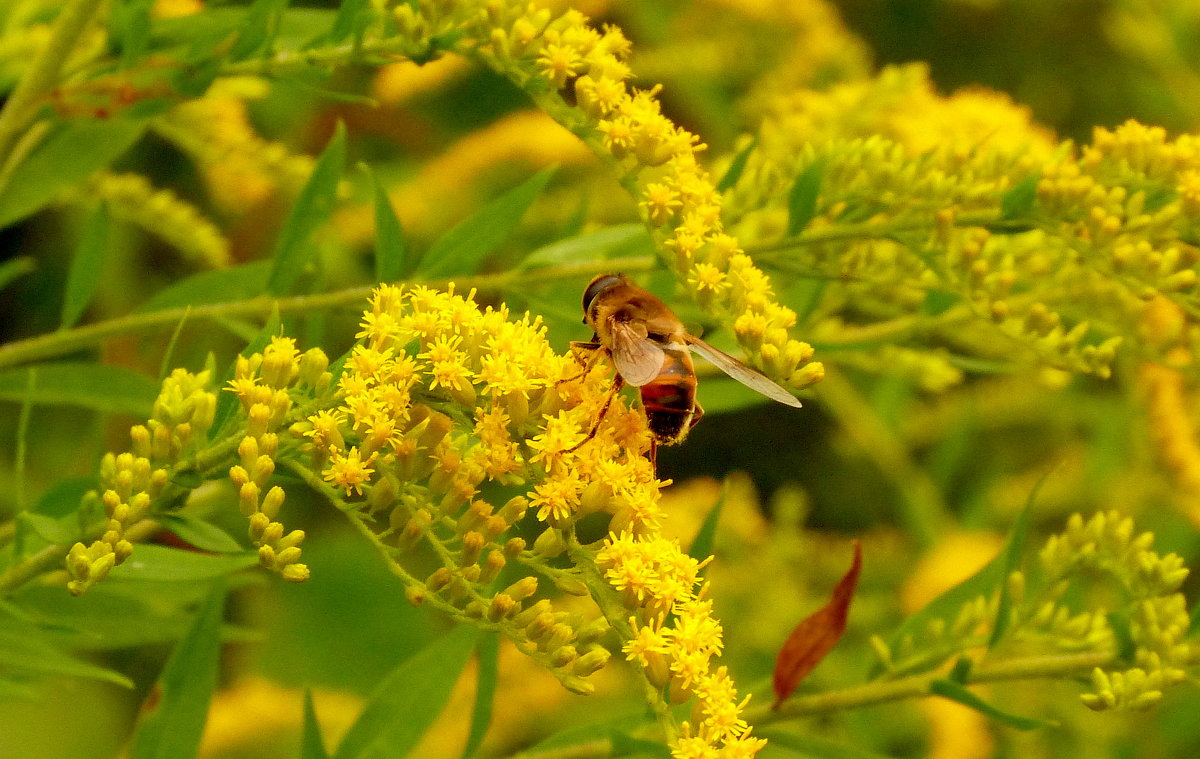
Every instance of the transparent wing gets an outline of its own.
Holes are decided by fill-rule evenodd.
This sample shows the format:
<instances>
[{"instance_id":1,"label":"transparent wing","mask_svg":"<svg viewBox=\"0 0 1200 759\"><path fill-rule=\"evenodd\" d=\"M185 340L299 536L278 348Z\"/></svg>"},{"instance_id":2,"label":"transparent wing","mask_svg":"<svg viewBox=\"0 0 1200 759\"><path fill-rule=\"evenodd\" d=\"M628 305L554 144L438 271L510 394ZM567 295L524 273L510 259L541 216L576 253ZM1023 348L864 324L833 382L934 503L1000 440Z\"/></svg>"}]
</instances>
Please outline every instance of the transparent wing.
<instances>
[{"instance_id":1,"label":"transparent wing","mask_svg":"<svg viewBox=\"0 0 1200 759\"><path fill-rule=\"evenodd\" d=\"M688 335L686 339L692 349L701 356L731 377L752 389L774 400L797 408L801 406L801 402L785 389L761 373L747 366L737 359L717 349L698 338Z\"/></svg>"},{"instance_id":2,"label":"transparent wing","mask_svg":"<svg viewBox=\"0 0 1200 759\"><path fill-rule=\"evenodd\" d=\"M662 347L640 335L626 324L611 321L611 341L610 352L617 370L627 384L638 387L645 385L658 376L661 371L665 357Z\"/></svg>"}]
</instances>

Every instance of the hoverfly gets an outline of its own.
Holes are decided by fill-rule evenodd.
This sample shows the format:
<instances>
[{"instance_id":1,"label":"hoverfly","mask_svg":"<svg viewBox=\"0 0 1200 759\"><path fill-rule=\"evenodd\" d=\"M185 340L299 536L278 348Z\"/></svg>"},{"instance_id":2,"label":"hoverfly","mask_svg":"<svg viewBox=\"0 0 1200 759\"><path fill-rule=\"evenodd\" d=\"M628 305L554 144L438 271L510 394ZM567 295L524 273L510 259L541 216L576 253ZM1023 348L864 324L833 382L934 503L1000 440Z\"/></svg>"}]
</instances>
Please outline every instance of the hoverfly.
<instances>
[{"instance_id":1,"label":"hoverfly","mask_svg":"<svg viewBox=\"0 0 1200 759\"><path fill-rule=\"evenodd\" d=\"M662 300L621 274L602 274L592 280L583 294L584 323L595 331L591 342L572 342L572 348L593 352L588 367L598 354L610 355L617 373L613 395L626 383L639 389L653 442L650 454L653 461L657 444L670 445L680 443L705 413L695 398L697 381L690 351L696 352L734 379L769 398L794 407L801 407L800 402L786 390L762 374L687 332L682 322ZM597 420L598 425L612 400L610 395Z\"/></svg>"}]
</instances>

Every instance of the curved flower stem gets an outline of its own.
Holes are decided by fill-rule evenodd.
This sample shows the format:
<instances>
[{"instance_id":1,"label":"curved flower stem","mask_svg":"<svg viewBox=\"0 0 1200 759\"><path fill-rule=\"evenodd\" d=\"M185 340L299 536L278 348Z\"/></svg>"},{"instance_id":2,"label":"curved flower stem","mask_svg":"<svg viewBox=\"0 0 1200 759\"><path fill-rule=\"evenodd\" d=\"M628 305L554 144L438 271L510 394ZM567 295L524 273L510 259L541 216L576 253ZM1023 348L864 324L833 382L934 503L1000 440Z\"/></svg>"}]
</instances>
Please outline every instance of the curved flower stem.
<instances>
[{"instance_id":1,"label":"curved flower stem","mask_svg":"<svg viewBox=\"0 0 1200 759\"><path fill-rule=\"evenodd\" d=\"M947 677L950 666L935 671L894 680L882 680L851 688L798 697L788 700L775 711L764 705L748 711L745 716L752 725L761 726L792 718L868 706L905 699L930 696L933 681ZM972 669L964 685L992 682L1049 678L1058 679L1066 677L1086 675L1096 668L1112 664L1116 658L1115 652L1090 652L1059 655L1033 656L981 663Z\"/></svg>"},{"instance_id":2,"label":"curved flower stem","mask_svg":"<svg viewBox=\"0 0 1200 759\"><path fill-rule=\"evenodd\" d=\"M110 337L145 333L171 328L185 317L190 320L214 320L232 317L267 316L277 304L281 314L307 313L364 302L373 287L363 286L314 295L302 295L276 299L264 296L246 300L131 314L73 329L54 332L0 346L0 369L54 357L93 346ZM595 264L585 263L542 268L526 271L511 271L441 280L408 281L404 284L443 287L452 281L461 289L476 289L488 292L588 275L596 273ZM657 265L653 258L642 256L608 261L609 267L627 272L650 271Z\"/></svg>"}]
</instances>

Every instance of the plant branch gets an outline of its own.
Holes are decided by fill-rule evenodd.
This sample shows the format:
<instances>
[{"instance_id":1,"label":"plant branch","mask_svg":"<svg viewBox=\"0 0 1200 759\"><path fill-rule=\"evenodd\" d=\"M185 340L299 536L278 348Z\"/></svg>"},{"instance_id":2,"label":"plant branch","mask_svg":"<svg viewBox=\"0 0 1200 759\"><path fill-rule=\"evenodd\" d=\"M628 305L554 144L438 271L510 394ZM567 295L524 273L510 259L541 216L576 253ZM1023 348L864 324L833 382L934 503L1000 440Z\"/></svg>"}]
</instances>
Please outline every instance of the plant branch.
<instances>
[{"instance_id":1,"label":"plant branch","mask_svg":"<svg viewBox=\"0 0 1200 759\"><path fill-rule=\"evenodd\" d=\"M166 309L152 312L132 314L72 329L54 332L0 346L0 369L54 357L91 347L110 337L145 333L172 328L185 316L190 320L216 320L234 317L268 316L277 304L281 314L304 313L363 303L369 295L373 286L361 286L321 294L292 296L278 299L262 296L246 300ZM412 281L404 284L444 287L453 281L461 290L471 289L492 292L593 274L596 265L587 263L547 267L525 271L511 271L441 280ZM612 268L628 272L650 271L656 266L653 258L643 256L608 261Z\"/></svg>"},{"instance_id":2,"label":"plant branch","mask_svg":"<svg viewBox=\"0 0 1200 759\"><path fill-rule=\"evenodd\" d=\"M746 718L754 727L803 716L827 713L845 709L858 708L889 702L932 695L931 686L934 681L946 677L951 667L947 666L933 672L892 680L881 680L854 687L794 698L782 704L777 711L763 705L747 711ZM1095 668L1110 665L1116 660L1116 654L1110 651L1024 657L979 664L971 670L964 685L1017 680L1070 677L1089 674Z\"/></svg>"}]
</instances>

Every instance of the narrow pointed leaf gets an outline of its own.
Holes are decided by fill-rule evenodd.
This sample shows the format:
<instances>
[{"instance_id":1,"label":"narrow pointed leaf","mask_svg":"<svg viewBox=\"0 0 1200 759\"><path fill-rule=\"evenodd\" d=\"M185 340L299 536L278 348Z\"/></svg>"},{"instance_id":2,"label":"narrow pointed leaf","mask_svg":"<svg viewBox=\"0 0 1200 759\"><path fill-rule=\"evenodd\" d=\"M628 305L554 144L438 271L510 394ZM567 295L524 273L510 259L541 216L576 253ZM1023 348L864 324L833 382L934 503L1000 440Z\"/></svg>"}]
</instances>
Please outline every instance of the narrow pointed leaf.
<instances>
[{"instance_id":1,"label":"narrow pointed leaf","mask_svg":"<svg viewBox=\"0 0 1200 759\"><path fill-rule=\"evenodd\" d=\"M224 583L215 583L188 632L177 646L149 697L133 743L130 759L188 759L196 756L206 719L208 708L217 680L217 667L220 650L220 633L225 597Z\"/></svg>"},{"instance_id":2,"label":"narrow pointed leaf","mask_svg":"<svg viewBox=\"0 0 1200 759\"><path fill-rule=\"evenodd\" d=\"M931 693L947 698L969 707L998 722L1022 730L1030 730L1056 726L1058 722L1010 714L999 709L986 701L960 683L947 679L936 679L929 684Z\"/></svg>"},{"instance_id":3,"label":"narrow pointed leaf","mask_svg":"<svg viewBox=\"0 0 1200 759\"><path fill-rule=\"evenodd\" d=\"M862 749L850 744L846 744L811 734L779 729L756 730L755 733L760 737L767 739L769 744L790 751L786 756L793 756L805 759L894 759L894 757Z\"/></svg>"},{"instance_id":4,"label":"narrow pointed leaf","mask_svg":"<svg viewBox=\"0 0 1200 759\"><path fill-rule=\"evenodd\" d=\"M17 279L36 270L37 267L35 258L28 256L22 256L0 263L0 290L7 288L7 286Z\"/></svg>"},{"instance_id":5,"label":"narrow pointed leaf","mask_svg":"<svg viewBox=\"0 0 1200 759\"><path fill-rule=\"evenodd\" d=\"M1024 550L1033 508L1041 488L1049 475L1048 471L1038 481L1031 490L1024 506L1010 530L1002 551L993 561L998 566L995 570L999 591L999 600L995 620L988 644L989 648L995 647L1001 640L1011 621L1011 601L1008 578L1019 567Z\"/></svg>"},{"instance_id":6,"label":"narrow pointed leaf","mask_svg":"<svg viewBox=\"0 0 1200 759\"><path fill-rule=\"evenodd\" d=\"M220 554L239 553L245 550L238 542L225 531L213 524L197 517L183 514L162 514L157 519L163 526L189 545L201 550Z\"/></svg>"},{"instance_id":7,"label":"narrow pointed leaf","mask_svg":"<svg viewBox=\"0 0 1200 759\"><path fill-rule=\"evenodd\" d=\"M377 282L395 282L407 276L411 269L405 237L401 225L385 189L374 174L372 174L374 194L375 242L375 274Z\"/></svg>"},{"instance_id":8,"label":"narrow pointed leaf","mask_svg":"<svg viewBox=\"0 0 1200 759\"><path fill-rule=\"evenodd\" d=\"M487 256L498 248L518 226L523 215L542 191L556 170L554 166L543 170L521 184L487 204L470 217L448 231L425 253L416 269L416 275L422 279L435 279L476 273Z\"/></svg>"},{"instance_id":9,"label":"narrow pointed leaf","mask_svg":"<svg viewBox=\"0 0 1200 759\"><path fill-rule=\"evenodd\" d=\"M1024 178L1005 192L1001 199L1001 220L1010 220L1028 217L1036 200L1037 194L1037 187L1040 180L1040 174L1035 173Z\"/></svg>"},{"instance_id":10,"label":"narrow pointed leaf","mask_svg":"<svg viewBox=\"0 0 1200 759\"><path fill-rule=\"evenodd\" d=\"M788 196L788 219L786 237L793 237L800 233L808 224L815 215L817 202L822 183L825 164L823 160L819 159L797 176Z\"/></svg>"},{"instance_id":11,"label":"narrow pointed leaf","mask_svg":"<svg viewBox=\"0 0 1200 759\"><path fill-rule=\"evenodd\" d=\"M462 755L462 759L471 759L478 750L490 726L498 678L499 654L499 636L492 634L486 634L479 637L476 653L478 668L475 698L467 740Z\"/></svg>"},{"instance_id":12,"label":"narrow pointed leaf","mask_svg":"<svg viewBox=\"0 0 1200 759\"><path fill-rule=\"evenodd\" d=\"M312 238L317 229L329 219L335 204L338 184L341 178L345 159L345 127L339 122L331 139L317 161L307 183L298 196L282 228L272 258L272 269L267 282L267 290L271 295L281 296L289 291L303 271L311 256L314 247Z\"/></svg>"},{"instance_id":13,"label":"narrow pointed leaf","mask_svg":"<svg viewBox=\"0 0 1200 759\"><path fill-rule=\"evenodd\" d=\"M258 564L258 554L254 551L216 555L210 555L156 545L139 545L129 559L111 571L112 580L133 580L163 582L195 582L216 579Z\"/></svg>"},{"instance_id":14,"label":"narrow pointed leaf","mask_svg":"<svg viewBox=\"0 0 1200 759\"><path fill-rule=\"evenodd\" d=\"M81 317L94 296L104 270L104 261L108 251L111 225L109 212L106 204L100 203L87 222L73 256L67 275L60 326L64 329L72 327Z\"/></svg>"},{"instance_id":15,"label":"narrow pointed leaf","mask_svg":"<svg viewBox=\"0 0 1200 759\"><path fill-rule=\"evenodd\" d=\"M254 0L243 17L237 40L231 49L229 55L234 60L242 60L248 58L261 51L269 50L278 32L280 17L289 0Z\"/></svg>"},{"instance_id":16,"label":"narrow pointed leaf","mask_svg":"<svg viewBox=\"0 0 1200 759\"><path fill-rule=\"evenodd\" d=\"M27 388L30 366L0 372L0 401L23 401L27 398L36 405L65 405L85 408L106 413L120 413L148 417L159 388L158 382L126 368L79 362L55 362L36 365L37 377L33 389Z\"/></svg>"},{"instance_id":17,"label":"narrow pointed leaf","mask_svg":"<svg viewBox=\"0 0 1200 759\"><path fill-rule=\"evenodd\" d=\"M141 135L146 127L146 122L121 119L101 120L78 119L59 127L44 139L13 172L0 195L0 229L41 209L67 189L107 166L128 149Z\"/></svg>"},{"instance_id":18,"label":"narrow pointed leaf","mask_svg":"<svg viewBox=\"0 0 1200 759\"><path fill-rule=\"evenodd\" d=\"M304 717L302 738L300 754L300 759L329 759L315 711L311 689L306 689L304 696Z\"/></svg>"},{"instance_id":19,"label":"narrow pointed leaf","mask_svg":"<svg viewBox=\"0 0 1200 759\"><path fill-rule=\"evenodd\" d=\"M339 43L354 35L361 33L370 17L370 8L367 0L343 0L328 34L328 42L335 44Z\"/></svg>"},{"instance_id":20,"label":"narrow pointed leaf","mask_svg":"<svg viewBox=\"0 0 1200 759\"><path fill-rule=\"evenodd\" d=\"M688 556L699 561L704 561L712 555L716 533L721 513L726 499L727 485L722 487L718 499L709 512L688 549Z\"/></svg>"},{"instance_id":21,"label":"narrow pointed leaf","mask_svg":"<svg viewBox=\"0 0 1200 759\"><path fill-rule=\"evenodd\" d=\"M642 223L632 223L605 227L598 230L561 239L534 250L521 261L517 269L523 271L549 266L592 264L599 268L609 259L630 256L653 255L654 243Z\"/></svg>"},{"instance_id":22,"label":"narrow pointed leaf","mask_svg":"<svg viewBox=\"0 0 1200 759\"><path fill-rule=\"evenodd\" d=\"M272 261L256 261L223 269L195 273L155 293L138 307L138 312L149 312L188 306L195 307L212 304L248 300L265 293L272 266Z\"/></svg>"},{"instance_id":23,"label":"narrow pointed leaf","mask_svg":"<svg viewBox=\"0 0 1200 759\"><path fill-rule=\"evenodd\" d=\"M718 192L724 192L736 185L745 168L749 157L759 143L756 136L747 146L737 153L727 170L718 183L717 188Z\"/></svg>"},{"instance_id":24,"label":"narrow pointed leaf","mask_svg":"<svg viewBox=\"0 0 1200 759\"><path fill-rule=\"evenodd\" d=\"M479 631L462 625L431 644L404 662L383 679L357 719L345 736L334 755L334 759L400 759L412 750L444 707L453 686L470 657Z\"/></svg>"},{"instance_id":25,"label":"narrow pointed leaf","mask_svg":"<svg viewBox=\"0 0 1200 759\"><path fill-rule=\"evenodd\" d=\"M778 653L773 678L776 708L791 695L799 684L835 646L845 630L850 605L856 590L862 562L861 545L854 540L854 557L850 568L836 585L828 603L797 625Z\"/></svg>"}]
</instances>

